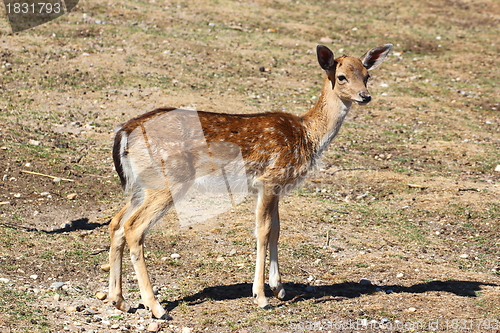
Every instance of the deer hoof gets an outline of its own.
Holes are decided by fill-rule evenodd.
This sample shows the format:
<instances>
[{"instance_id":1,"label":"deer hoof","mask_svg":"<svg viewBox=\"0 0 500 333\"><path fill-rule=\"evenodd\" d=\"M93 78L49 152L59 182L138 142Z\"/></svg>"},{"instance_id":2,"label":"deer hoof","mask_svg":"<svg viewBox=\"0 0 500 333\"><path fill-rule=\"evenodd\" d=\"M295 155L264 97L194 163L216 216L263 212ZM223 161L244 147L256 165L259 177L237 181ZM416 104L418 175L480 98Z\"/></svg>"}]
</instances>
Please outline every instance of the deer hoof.
<instances>
[{"instance_id":1,"label":"deer hoof","mask_svg":"<svg viewBox=\"0 0 500 333\"><path fill-rule=\"evenodd\" d=\"M171 318L169 319L164 319L166 320L170 320L172 319L166 312L161 305L157 302L156 303L151 309L153 316L158 319Z\"/></svg>"},{"instance_id":2,"label":"deer hoof","mask_svg":"<svg viewBox=\"0 0 500 333\"><path fill-rule=\"evenodd\" d=\"M281 289L280 289L273 291L275 296L276 297L280 300L284 300L286 295L285 289L282 286Z\"/></svg>"}]
</instances>

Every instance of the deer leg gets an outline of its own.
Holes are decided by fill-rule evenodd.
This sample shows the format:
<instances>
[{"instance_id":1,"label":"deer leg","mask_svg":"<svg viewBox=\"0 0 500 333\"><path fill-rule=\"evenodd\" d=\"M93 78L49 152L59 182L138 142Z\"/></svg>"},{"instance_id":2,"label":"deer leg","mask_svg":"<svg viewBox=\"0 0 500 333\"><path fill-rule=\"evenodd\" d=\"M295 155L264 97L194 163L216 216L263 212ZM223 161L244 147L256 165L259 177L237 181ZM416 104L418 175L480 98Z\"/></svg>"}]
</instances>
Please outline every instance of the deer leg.
<instances>
[{"instance_id":1,"label":"deer leg","mask_svg":"<svg viewBox=\"0 0 500 333\"><path fill-rule=\"evenodd\" d=\"M272 226L272 215L274 210L277 209L278 200L278 196L274 195L271 190L267 191L263 186L259 192L256 210L256 227L257 249L255 276L253 284L253 296L257 305L262 308L270 308L269 304L264 292L265 270L266 253L269 242Z\"/></svg>"},{"instance_id":2,"label":"deer leg","mask_svg":"<svg viewBox=\"0 0 500 333\"><path fill-rule=\"evenodd\" d=\"M109 281L109 294L108 299L119 309L126 312L129 311L130 307L124 300L122 292L122 262L125 243L123 224L124 216L130 208L130 202L128 202L112 220L110 224L110 239L109 262L110 266Z\"/></svg>"},{"instance_id":3,"label":"deer leg","mask_svg":"<svg viewBox=\"0 0 500 333\"><path fill-rule=\"evenodd\" d=\"M144 242L146 234L150 227L164 215L172 205L172 198L169 192L164 190L146 190L144 202L139 208L125 223L124 228L126 241L130 249L130 257L137 277L143 304L152 311L153 316L157 318L169 319L169 317L154 295L148 273L144 255Z\"/></svg>"},{"instance_id":4,"label":"deer leg","mask_svg":"<svg viewBox=\"0 0 500 333\"><path fill-rule=\"evenodd\" d=\"M276 200L273 209L272 207L271 222L271 230L269 240L270 263L269 276L269 285L274 294L278 299L283 300L285 296L285 291L281 281L281 277L279 272L278 255L278 242L280 231L280 224L278 206L278 200Z\"/></svg>"}]
</instances>

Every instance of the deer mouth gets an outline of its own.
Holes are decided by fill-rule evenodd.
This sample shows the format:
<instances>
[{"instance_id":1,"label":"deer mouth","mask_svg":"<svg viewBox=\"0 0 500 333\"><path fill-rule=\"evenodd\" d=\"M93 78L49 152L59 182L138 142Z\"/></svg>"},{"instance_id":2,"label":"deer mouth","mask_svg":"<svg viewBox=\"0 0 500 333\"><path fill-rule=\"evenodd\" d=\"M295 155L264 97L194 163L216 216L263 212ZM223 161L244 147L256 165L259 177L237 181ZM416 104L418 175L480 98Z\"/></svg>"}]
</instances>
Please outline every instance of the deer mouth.
<instances>
[{"instance_id":1,"label":"deer mouth","mask_svg":"<svg viewBox=\"0 0 500 333\"><path fill-rule=\"evenodd\" d=\"M355 101L356 104L361 105L365 105L369 103L371 101L369 100L363 100L359 101Z\"/></svg>"},{"instance_id":2,"label":"deer mouth","mask_svg":"<svg viewBox=\"0 0 500 333\"><path fill-rule=\"evenodd\" d=\"M356 99L356 103L362 105L369 103L372 99L371 95L367 92L363 92L359 93L359 99Z\"/></svg>"}]
</instances>

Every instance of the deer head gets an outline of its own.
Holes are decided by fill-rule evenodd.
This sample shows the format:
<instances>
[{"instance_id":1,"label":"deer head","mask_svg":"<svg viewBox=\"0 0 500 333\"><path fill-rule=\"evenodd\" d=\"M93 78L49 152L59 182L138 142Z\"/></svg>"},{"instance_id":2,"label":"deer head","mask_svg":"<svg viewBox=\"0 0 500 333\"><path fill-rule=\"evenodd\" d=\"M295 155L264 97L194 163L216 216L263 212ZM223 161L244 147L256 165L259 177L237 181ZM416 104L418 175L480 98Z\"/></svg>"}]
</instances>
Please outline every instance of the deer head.
<instances>
[{"instance_id":1,"label":"deer head","mask_svg":"<svg viewBox=\"0 0 500 333\"><path fill-rule=\"evenodd\" d=\"M334 92L342 101L355 102L358 104L366 104L371 101L371 96L367 88L367 82L369 78L368 71L373 69L380 65L392 48L392 44L386 44L386 45L374 48L365 53L362 57L358 59L350 56L341 56L335 60L333 52L328 47L321 45L317 45L317 55L319 64L326 72L331 83Z\"/></svg>"}]
</instances>

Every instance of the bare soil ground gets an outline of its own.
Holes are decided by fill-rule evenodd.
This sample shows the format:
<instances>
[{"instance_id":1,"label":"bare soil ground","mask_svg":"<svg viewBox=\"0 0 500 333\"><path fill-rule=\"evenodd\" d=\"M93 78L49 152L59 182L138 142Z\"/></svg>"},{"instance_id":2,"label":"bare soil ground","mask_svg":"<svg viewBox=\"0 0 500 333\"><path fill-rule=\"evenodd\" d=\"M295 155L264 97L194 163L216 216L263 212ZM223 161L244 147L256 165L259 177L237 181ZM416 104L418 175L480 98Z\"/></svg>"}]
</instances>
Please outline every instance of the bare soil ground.
<instances>
[{"instance_id":1,"label":"bare soil ground","mask_svg":"<svg viewBox=\"0 0 500 333\"><path fill-rule=\"evenodd\" d=\"M88 1L82 1L72 12L52 22L14 35L5 19L0 20L0 302L0 331L5 332L140 332L156 321L162 332L356 332L360 331L423 332L445 331L490 332L500 331L500 172L494 170L500 163L500 46L498 38L500 3L495 0L463 0L354 2L265 0L233 2L225 0L171 1ZM203 226L181 229L173 211L147 236L147 261L158 296L174 319L168 322L157 321L140 305L140 297L129 259L124 260L126 298L138 309L135 313L120 313L94 295L107 289L107 273L100 267L107 262L107 225L124 201L111 158L111 144L115 127L130 118L160 106L193 106L200 110L247 113L282 110L300 115L313 105L319 93L322 76L313 48L323 42L337 54L360 55L372 47L392 42L395 48L384 64L373 72L370 87L374 100L367 106L353 108L336 140L324 155L321 166L295 191L281 201L280 263L289 300L270 299L275 308L267 311L254 307L251 292L255 252L252 198Z\"/></svg>"}]
</instances>

